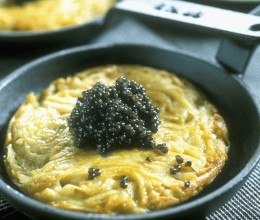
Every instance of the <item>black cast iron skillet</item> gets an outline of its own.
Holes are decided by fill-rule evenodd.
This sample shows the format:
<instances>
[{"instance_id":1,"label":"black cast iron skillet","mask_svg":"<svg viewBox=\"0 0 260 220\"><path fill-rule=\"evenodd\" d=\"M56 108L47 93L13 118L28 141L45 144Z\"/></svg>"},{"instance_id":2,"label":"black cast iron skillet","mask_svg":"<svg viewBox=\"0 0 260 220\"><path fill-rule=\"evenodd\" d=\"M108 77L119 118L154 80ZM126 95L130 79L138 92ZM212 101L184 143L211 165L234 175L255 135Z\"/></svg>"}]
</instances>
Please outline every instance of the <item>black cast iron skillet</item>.
<instances>
[{"instance_id":1,"label":"black cast iron skillet","mask_svg":"<svg viewBox=\"0 0 260 220\"><path fill-rule=\"evenodd\" d=\"M259 159L260 151L260 118L258 106L258 102L255 98L243 83L241 78L234 74L232 74L223 67L214 65L208 61L202 60L181 52L170 50L149 45L140 45L116 44L114 45L84 46L65 50L43 57L24 66L12 73L0 83L0 125L1 129L0 140L1 151L0 170L0 192L16 209L29 216L36 219L110 219L154 219L190 217L210 212L215 209L233 195L243 182ZM146 214L130 215L120 215L114 216L73 212L54 208L32 199L23 194L12 184L5 171L3 160L3 149L6 127L10 119L18 107L24 100L26 95L30 92L39 92L55 79L62 76L67 76L90 67L105 64L137 64L160 68L177 73L181 76L186 78L202 88L210 100L217 105L227 122L230 135L231 145L229 154L229 158L223 170L213 183L204 190L201 194L182 204L164 210L151 212ZM248 39L252 42L259 39L257 37L235 34L236 37L240 36L242 40ZM222 57L220 52L218 57Z\"/></svg>"},{"instance_id":2,"label":"black cast iron skillet","mask_svg":"<svg viewBox=\"0 0 260 220\"><path fill-rule=\"evenodd\" d=\"M143 219L151 219L192 214L193 212L202 214L205 210L207 212L217 207L225 201L226 197L231 196L239 185L254 166L258 159L260 153L259 142L259 135L260 131L259 122L259 114L255 100L239 79L231 75L223 69L220 69L205 61L192 57L188 55L165 49L141 45L111 45L102 47L82 47L68 50L45 57L35 61L19 69L13 73L2 82L0 88L0 105L1 113L0 118L1 128L1 151L0 190L2 195L16 208L27 215L40 219ZM229 155L229 159L226 164L223 171L212 185L205 189L203 193L191 200L183 204L165 210L153 212L143 215L122 215L114 216L76 213L57 209L48 206L29 198L19 191L10 181L5 172L3 161L3 145L7 123L20 103L25 99L26 94L32 91L39 92L44 88L52 81L58 77L70 75L76 72L92 66L108 64L121 64L121 63L145 65L172 71L192 81L203 89L211 100L217 105L227 122L230 135L231 145Z\"/></svg>"}]
</instances>

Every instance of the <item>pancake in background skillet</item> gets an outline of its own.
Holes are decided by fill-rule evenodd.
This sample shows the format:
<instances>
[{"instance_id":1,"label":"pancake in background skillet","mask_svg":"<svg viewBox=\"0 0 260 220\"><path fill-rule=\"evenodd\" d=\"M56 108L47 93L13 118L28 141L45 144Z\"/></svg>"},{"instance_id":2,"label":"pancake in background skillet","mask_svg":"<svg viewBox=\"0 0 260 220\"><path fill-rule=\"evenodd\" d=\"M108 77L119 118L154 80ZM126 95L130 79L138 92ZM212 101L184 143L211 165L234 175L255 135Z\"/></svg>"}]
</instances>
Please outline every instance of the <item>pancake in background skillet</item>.
<instances>
[{"instance_id":1,"label":"pancake in background skillet","mask_svg":"<svg viewBox=\"0 0 260 220\"><path fill-rule=\"evenodd\" d=\"M116 1L114 0L37 0L31 1L20 6L10 6L6 5L0 6L0 31L37 31L52 30L61 28L73 25L77 25L86 22L95 18L105 13L113 6Z\"/></svg>"},{"instance_id":2,"label":"pancake in background skillet","mask_svg":"<svg viewBox=\"0 0 260 220\"><path fill-rule=\"evenodd\" d=\"M224 121L214 105L209 102L199 89L186 80L165 71L137 65L107 65L109 66L94 67L70 77L57 79L46 89L40 94L28 94L26 101L22 104L11 120L8 129L5 147L6 152L5 163L10 178L23 192L31 197L58 208L86 212L116 214L121 213L144 213L165 208L179 204L198 194L206 186L212 182L225 164L229 147L228 132ZM159 117L161 122L157 132L152 135L156 144L166 143L168 151L160 152L153 148L118 148L103 155L92 147L80 148L76 147L74 133L68 124L69 119L78 98L82 96L83 91L91 89L98 81L108 86L114 85L116 80L122 76L141 84L144 88L153 105L159 108ZM89 178L91 169L97 169L99 174L93 178Z\"/></svg>"}]
</instances>

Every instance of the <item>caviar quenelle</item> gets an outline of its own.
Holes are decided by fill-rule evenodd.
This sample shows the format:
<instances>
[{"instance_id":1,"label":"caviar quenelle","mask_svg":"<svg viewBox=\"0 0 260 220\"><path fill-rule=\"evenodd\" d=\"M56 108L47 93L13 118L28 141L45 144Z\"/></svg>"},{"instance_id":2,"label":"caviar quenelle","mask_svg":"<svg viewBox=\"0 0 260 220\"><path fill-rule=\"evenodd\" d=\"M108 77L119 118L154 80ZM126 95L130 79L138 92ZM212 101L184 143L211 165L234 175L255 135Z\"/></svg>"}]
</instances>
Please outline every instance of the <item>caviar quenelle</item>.
<instances>
[{"instance_id":1,"label":"caviar quenelle","mask_svg":"<svg viewBox=\"0 0 260 220\"><path fill-rule=\"evenodd\" d=\"M152 137L153 133L157 132L160 121L158 115L159 109L152 105L143 87L134 81L123 77L117 79L115 86L107 87L101 83L97 83L89 90L82 93L82 97L78 98L76 105L71 114L69 121L69 126L74 130L76 146L81 148L93 144L102 154L118 147L136 147L153 148L155 147L155 143Z\"/></svg>"}]
</instances>

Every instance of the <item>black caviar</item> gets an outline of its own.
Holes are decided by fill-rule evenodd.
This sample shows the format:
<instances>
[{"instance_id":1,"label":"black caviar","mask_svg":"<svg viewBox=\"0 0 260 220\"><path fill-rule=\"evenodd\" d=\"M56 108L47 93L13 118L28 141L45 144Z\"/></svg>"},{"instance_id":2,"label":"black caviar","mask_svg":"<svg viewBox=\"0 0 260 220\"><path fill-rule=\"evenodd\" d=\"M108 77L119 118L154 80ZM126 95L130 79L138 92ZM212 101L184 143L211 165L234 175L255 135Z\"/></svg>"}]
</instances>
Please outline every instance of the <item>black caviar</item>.
<instances>
[{"instance_id":1,"label":"black caviar","mask_svg":"<svg viewBox=\"0 0 260 220\"><path fill-rule=\"evenodd\" d=\"M151 162L154 160L150 157L148 157L147 156L146 161Z\"/></svg>"},{"instance_id":2,"label":"black caviar","mask_svg":"<svg viewBox=\"0 0 260 220\"><path fill-rule=\"evenodd\" d=\"M184 180L184 185L186 188L190 186L190 181L186 180L185 182Z\"/></svg>"},{"instance_id":3,"label":"black caviar","mask_svg":"<svg viewBox=\"0 0 260 220\"><path fill-rule=\"evenodd\" d=\"M127 188L129 179L128 176L122 176L120 179L120 187L123 188Z\"/></svg>"},{"instance_id":4,"label":"black caviar","mask_svg":"<svg viewBox=\"0 0 260 220\"><path fill-rule=\"evenodd\" d=\"M92 168L91 167L88 171L88 179L91 180L95 179L97 176L101 175L101 173L100 169Z\"/></svg>"},{"instance_id":5,"label":"black caviar","mask_svg":"<svg viewBox=\"0 0 260 220\"><path fill-rule=\"evenodd\" d=\"M185 166L189 167L192 166L192 161L186 161L185 164Z\"/></svg>"},{"instance_id":6,"label":"black caviar","mask_svg":"<svg viewBox=\"0 0 260 220\"><path fill-rule=\"evenodd\" d=\"M165 154L168 153L169 150L166 144L164 143L160 144L158 144L155 148L157 152Z\"/></svg>"},{"instance_id":7,"label":"black caviar","mask_svg":"<svg viewBox=\"0 0 260 220\"><path fill-rule=\"evenodd\" d=\"M178 164L182 164L184 161L184 160L180 155L176 155L175 157L176 161Z\"/></svg>"},{"instance_id":8,"label":"black caviar","mask_svg":"<svg viewBox=\"0 0 260 220\"><path fill-rule=\"evenodd\" d=\"M174 175L179 172L181 171L181 167L178 163L177 165L170 167L170 172L173 176Z\"/></svg>"},{"instance_id":9,"label":"black caviar","mask_svg":"<svg viewBox=\"0 0 260 220\"><path fill-rule=\"evenodd\" d=\"M158 108L153 106L148 97L143 86L132 80L129 80L124 77L120 77L116 82L115 86L107 87L104 84L100 83L95 84L91 89L82 93L83 97L78 98L77 102L71 114L69 121L69 126L74 129L75 139L75 143L77 147L83 147L93 145L102 153L103 153L120 146L131 147L129 146L152 148L156 146L151 134L157 132L160 122L158 114L159 110Z\"/></svg>"}]
</instances>

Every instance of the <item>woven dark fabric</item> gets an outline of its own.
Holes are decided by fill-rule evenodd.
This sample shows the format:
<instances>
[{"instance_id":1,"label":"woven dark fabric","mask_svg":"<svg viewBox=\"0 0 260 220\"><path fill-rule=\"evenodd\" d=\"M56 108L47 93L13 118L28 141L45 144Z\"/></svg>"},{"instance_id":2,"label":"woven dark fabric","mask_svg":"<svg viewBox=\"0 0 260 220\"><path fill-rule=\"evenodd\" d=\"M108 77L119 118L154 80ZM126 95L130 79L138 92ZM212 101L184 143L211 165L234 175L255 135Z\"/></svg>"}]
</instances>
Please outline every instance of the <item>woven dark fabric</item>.
<instances>
[{"instance_id":1,"label":"woven dark fabric","mask_svg":"<svg viewBox=\"0 0 260 220\"><path fill-rule=\"evenodd\" d=\"M208 216L207 215L207 220L234 220L239 219L252 220L256 220L260 219L260 198L259 194L260 190L259 186L260 180L260 164L259 162L257 166L254 170L240 190L225 204L216 211Z\"/></svg>"},{"instance_id":2,"label":"woven dark fabric","mask_svg":"<svg viewBox=\"0 0 260 220\"><path fill-rule=\"evenodd\" d=\"M101 34L97 35L90 43L95 44L128 43L141 43L155 45L171 49L183 51L200 58L209 61L218 65L215 59L215 56L221 41L220 37L206 33L198 32L189 32L189 30L180 30L173 28L158 26L152 23L144 23L138 20L125 16L120 18L115 15L107 18L107 21ZM259 162L240 189L232 198L213 213L208 213L206 219L209 220L248 220L260 220L260 162ZM254 54L243 78L244 82L250 91L260 100L260 89L259 85L260 81L260 64L259 60L260 56L260 47L258 47ZM17 214L22 215L18 213L0 196L0 219L12 219L16 218ZM45 53L40 53L22 58L20 56L20 62L16 60L10 61L6 59L3 65L7 66L7 61L10 64L15 63L20 65L36 57L35 55L41 56ZM0 60L0 69L1 67L1 58Z\"/></svg>"}]
</instances>

